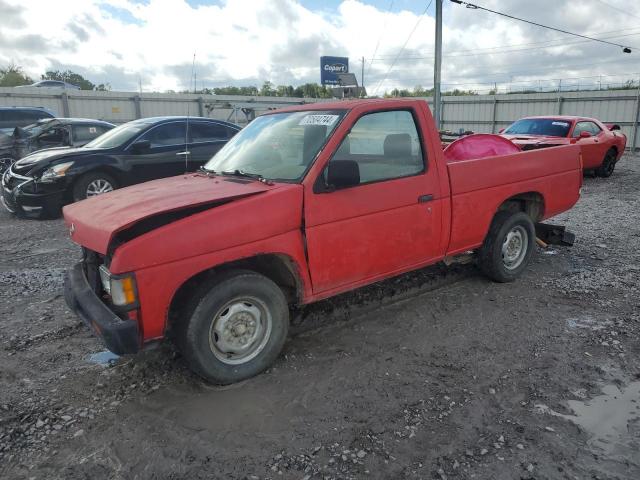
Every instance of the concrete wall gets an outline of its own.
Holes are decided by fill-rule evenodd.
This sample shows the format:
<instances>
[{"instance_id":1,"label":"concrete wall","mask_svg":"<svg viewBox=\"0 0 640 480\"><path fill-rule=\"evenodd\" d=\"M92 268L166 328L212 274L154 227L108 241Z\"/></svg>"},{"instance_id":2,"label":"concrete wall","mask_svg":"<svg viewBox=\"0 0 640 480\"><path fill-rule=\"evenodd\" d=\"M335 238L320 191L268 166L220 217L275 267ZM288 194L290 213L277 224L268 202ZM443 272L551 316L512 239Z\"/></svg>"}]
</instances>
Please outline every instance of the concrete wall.
<instances>
[{"instance_id":1,"label":"concrete wall","mask_svg":"<svg viewBox=\"0 0 640 480\"><path fill-rule=\"evenodd\" d=\"M121 123L143 117L167 115L196 115L232 121L241 125L247 123L240 107L252 107L258 115L270 109L303 103L312 103L320 100L280 97L264 97L145 93L121 92L66 91L38 88L0 88L0 106L41 106L49 108L59 115L101 119L116 123ZM532 115L549 115L558 114L591 116L606 122L619 123L628 138L628 147L640 148L640 131L638 127L640 90L620 90L616 91L598 91L497 95L486 95L457 97L449 96L442 97L442 128L454 131L461 129L479 132L497 132L519 118ZM424 98L431 106L432 98ZM212 110L207 110L207 105L212 106Z\"/></svg>"}]
</instances>

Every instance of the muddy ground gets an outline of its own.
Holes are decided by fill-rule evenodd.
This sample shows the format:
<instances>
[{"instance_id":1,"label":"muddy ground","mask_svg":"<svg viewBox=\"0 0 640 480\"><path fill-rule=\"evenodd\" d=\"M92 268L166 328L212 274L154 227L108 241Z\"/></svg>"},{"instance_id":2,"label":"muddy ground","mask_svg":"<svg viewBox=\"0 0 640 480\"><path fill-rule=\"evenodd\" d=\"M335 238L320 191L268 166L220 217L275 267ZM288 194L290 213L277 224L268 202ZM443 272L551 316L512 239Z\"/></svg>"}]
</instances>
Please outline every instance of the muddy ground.
<instances>
[{"instance_id":1,"label":"muddy ground","mask_svg":"<svg viewBox=\"0 0 640 480\"><path fill-rule=\"evenodd\" d=\"M582 200L572 211L556 219L578 234L575 247L539 250L526 275L514 284L491 284L471 265L446 270L436 266L315 305L296 320L295 332L274 368L256 378L226 388L208 386L191 374L169 345L109 363L89 361L105 349L66 307L61 294L62 272L76 261L80 251L68 239L61 220L25 222L0 212L0 478L67 479L268 479L429 478L496 479L640 479L640 157L626 156L610 179L586 178Z\"/></svg>"}]
</instances>

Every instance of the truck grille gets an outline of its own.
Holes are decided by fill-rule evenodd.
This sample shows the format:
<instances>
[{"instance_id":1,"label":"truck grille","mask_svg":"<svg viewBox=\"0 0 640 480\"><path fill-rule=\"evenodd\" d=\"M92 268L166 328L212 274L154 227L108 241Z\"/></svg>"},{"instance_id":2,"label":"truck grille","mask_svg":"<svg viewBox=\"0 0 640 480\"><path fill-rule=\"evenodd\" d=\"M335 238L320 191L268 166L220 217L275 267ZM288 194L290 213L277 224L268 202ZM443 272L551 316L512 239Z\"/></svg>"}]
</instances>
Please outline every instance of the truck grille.
<instances>
[{"instance_id":1,"label":"truck grille","mask_svg":"<svg viewBox=\"0 0 640 480\"><path fill-rule=\"evenodd\" d=\"M100 266L104 264L104 256L83 247L83 268L89 284L93 291L100 296L102 295L103 291L99 270Z\"/></svg>"}]
</instances>

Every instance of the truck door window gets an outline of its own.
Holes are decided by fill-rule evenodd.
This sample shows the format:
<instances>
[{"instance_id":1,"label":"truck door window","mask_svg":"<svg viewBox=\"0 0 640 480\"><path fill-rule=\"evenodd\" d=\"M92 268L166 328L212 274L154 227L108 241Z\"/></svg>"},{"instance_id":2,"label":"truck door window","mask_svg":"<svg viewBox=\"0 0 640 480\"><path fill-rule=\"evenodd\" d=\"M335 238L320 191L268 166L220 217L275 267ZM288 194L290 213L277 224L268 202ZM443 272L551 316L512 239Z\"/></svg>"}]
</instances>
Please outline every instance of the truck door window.
<instances>
[{"instance_id":1,"label":"truck door window","mask_svg":"<svg viewBox=\"0 0 640 480\"><path fill-rule=\"evenodd\" d=\"M411 176L423 172L425 168L420 140L413 116L410 111L403 110L372 113L365 115L358 120L344 139L331 160L351 160L357 162L360 172L360 184Z\"/></svg>"}]
</instances>

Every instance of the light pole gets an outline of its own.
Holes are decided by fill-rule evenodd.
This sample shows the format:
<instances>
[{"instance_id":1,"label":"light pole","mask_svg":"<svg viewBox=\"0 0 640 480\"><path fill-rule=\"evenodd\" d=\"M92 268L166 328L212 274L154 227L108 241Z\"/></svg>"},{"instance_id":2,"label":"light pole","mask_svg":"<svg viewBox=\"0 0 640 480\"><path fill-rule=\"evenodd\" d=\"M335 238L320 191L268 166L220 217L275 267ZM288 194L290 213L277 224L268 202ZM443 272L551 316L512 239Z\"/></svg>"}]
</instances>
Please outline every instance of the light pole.
<instances>
[{"instance_id":1,"label":"light pole","mask_svg":"<svg viewBox=\"0 0 640 480\"><path fill-rule=\"evenodd\" d=\"M434 74L434 117L436 125L436 128L440 129L441 123L441 68L442 46L442 12L443 0L435 0L436 4L436 17L435 40L435 51Z\"/></svg>"}]
</instances>

